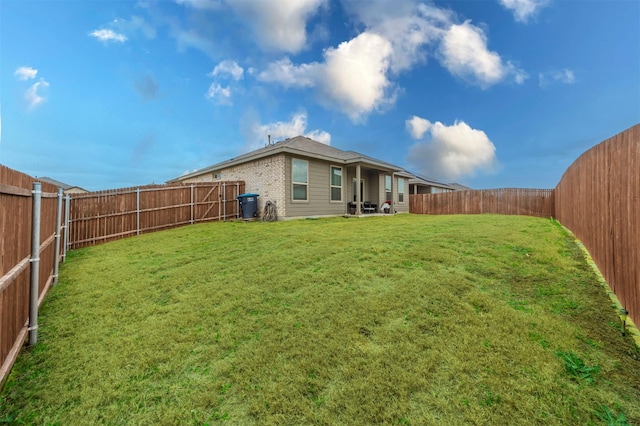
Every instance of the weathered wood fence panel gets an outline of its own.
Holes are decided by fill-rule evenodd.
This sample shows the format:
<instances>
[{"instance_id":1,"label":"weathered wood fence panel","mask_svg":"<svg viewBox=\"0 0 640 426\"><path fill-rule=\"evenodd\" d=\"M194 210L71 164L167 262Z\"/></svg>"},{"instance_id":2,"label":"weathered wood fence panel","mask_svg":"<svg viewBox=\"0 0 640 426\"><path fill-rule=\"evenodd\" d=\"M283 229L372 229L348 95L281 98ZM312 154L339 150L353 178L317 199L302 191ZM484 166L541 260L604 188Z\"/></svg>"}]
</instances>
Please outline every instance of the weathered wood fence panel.
<instances>
[{"instance_id":1,"label":"weathered wood fence panel","mask_svg":"<svg viewBox=\"0 0 640 426\"><path fill-rule=\"evenodd\" d=\"M68 248L73 249L173 227L207 221L234 219L239 216L239 209L236 197L244 191L245 183L239 181L165 185L154 185L136 188L130 188L97 192L85 194L72 194L70 198L69 229Z\"/></svg>"},{"instance_id":2,"label":"weathered wood fence panel","mask_svg":"<svg viewBox=\"0 0 640 426\"><path fill-rule=\"evenodd\" d=\"M637 125L597 145L584 153L567 169L555 190L556 198L556 218L575 234L589 252L609 285L636 324L640 324L640 125Z\"/></svg>"},{"instance_id":3,"label":"weathered wood fence panel","mask_svg":"<svg viewBox=\"0 0 640 426\"><path fill-rule=\"evenodd\" d=\"M478 190L468 190L434 194L426 194L410 195L410 212L422 214L487 214L524 215L540 217L552 217L554 213L554 194L552 189L531 189L508 188L504 189Z\"/></svg>"},{"instance_id":4,"label":"weathered wood fence panel","mask_svg":"<svg viewBox=\"0 0 640 426\"><path fill-rule=\"evenodd\" d=\"M66 250L172 227L204 221L234 219L240 217L236 196L244 192L245 184L239 181L199 183L184 185L158 185L67 196L65 209L61 190L49 183L42 182L35 196L35 178L0 165L0 390L4 383L25 341L36 342L37 312L30 303L32 287L37 289L37 306L41 305L49 288L57 279L57 260L63 259ZM32 252L34 230L39 230L39 245ZM33 228L33 215L40 211L37 228ZM34 210L34 205L39 197L39 208ZM64 239L60 227L64 228Z\"/></svg>"},{"instance_id":5,"label":"weathered wood fence panel","mask_svg":"<svg viewBox=\"0 0 640 426\"><path fill-rule=\"evenodd\" d=\"M57 187L48 183L41 183L42 196L40 207L40 243L36 260L32 256L32 243L33 183L38 180L24 174L0 165L0 366L0 383L4 383L18 354L20 349L27 337L29 320L30 289L32 261L38 261L38 305L40 305L53 281L55 265L58 198ZM58 239L60 246L62 241Z\"/></svg>"}]
</instances>

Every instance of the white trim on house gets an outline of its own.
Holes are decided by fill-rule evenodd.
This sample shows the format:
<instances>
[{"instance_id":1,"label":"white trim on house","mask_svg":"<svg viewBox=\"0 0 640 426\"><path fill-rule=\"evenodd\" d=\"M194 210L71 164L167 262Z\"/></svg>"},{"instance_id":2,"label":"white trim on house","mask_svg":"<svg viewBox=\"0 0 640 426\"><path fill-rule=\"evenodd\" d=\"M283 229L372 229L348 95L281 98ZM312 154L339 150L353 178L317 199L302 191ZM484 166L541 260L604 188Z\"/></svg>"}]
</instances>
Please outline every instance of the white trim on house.
<instances>
[{"instance_id":1,"label":"white trim on house","mask_svg":"<svg viewBox=\"0 0 640 426\"><path fill-rule=\"evenodd\" d=\"M302 203L309 202L309 194L310 190L309 179L309 161L298 158L291 158L291 201L295 203ZM305 164L306 168L306 182L299 181L295 181L294 166L295 162L300 162ZM295 199L295 189L296 185L300 186L305 185L305 199Z\"/></svg>"},{"instance_id":2,"label":"white trim on house","mask_svg":"<svg viewBox=\"0 0 640 426\"><path fill-rule=\"evenodd\" d=\"M342 203L344 198L344 178L343 167L335 165L329 165L329 202L334 203ZM339 169L340 185L333 185L333 173L334 169ZM333 199L333 189L338 188L340 189L340 199L337 200Z\"/></svg>"},{"instance_id":3,"label":"white trim on house","mask_svg":"<svg viewBox=\"0 0 640 426\"><path fill-rule=\"evenodd\" d=\"M398 177L398 202L399 204L403 204L405 203L406 189L406 180L402 177Z\"/></svg>"}]
</instances>

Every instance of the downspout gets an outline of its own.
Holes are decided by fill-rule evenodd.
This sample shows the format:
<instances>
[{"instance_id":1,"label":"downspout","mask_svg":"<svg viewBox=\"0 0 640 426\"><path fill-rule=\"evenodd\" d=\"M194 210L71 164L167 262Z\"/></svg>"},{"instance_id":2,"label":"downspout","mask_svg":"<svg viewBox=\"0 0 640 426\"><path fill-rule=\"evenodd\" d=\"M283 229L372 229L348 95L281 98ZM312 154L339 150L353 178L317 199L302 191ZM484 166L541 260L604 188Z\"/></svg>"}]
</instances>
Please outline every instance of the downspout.
<instances>
[{"instance_id":1,"label":"downspout","mask_svg":"<svg viewBox=\"0 0 640 426\"><path fill-rule=\"evenodd\" d=\"M361 191L361 168L360 164L357 164L356 167L356 215L360 217L361 207L361 200L362 196Z\"/></svg>"},{"instance_id":2,"label":"downspout","mask_svg":"<svg viewBox=\"0 0 640 426\"><path fill-rule=\"evenodd\" d=\"M395 207L397 202L397 198L395 188L396 187L395 182L396 177L395 172L392 172L391 177L392 177L391 182L391 214L395 214Z\"/></svg>"}]
</instances>

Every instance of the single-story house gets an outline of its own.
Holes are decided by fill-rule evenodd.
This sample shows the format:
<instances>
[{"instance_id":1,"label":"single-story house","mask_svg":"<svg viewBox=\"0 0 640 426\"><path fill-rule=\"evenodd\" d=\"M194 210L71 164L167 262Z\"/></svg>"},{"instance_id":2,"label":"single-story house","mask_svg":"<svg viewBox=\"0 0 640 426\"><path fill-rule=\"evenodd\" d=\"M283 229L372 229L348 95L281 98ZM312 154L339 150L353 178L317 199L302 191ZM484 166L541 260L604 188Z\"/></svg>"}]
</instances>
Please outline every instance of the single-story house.
<instances>
[{"instance_id":1,"label":"single-story house","mask_svg":"<svg viewBox=\"0 0 640 426\"><path fill-rule=\"evenodd\" d=\"M410 194L431 194L447 192L452 192L458 189L454 186L458 184L448 184L437 181L433 179L414 174L409 180L409 190Z\"/></svg>"},{"instance_id":2,"label":"single-story house","mask_svg":"<svg viewBox=\"0 0 640 426\"><path fill-rule=\"evenodd\" d=\"M217 164L172 179L167 183L183 183L238 180L244 181L246 192L258 194L258 208L260 212L267 201L275 203L278 219L346 215L358 215L368 213L380 213L384 204L389 200L391 205L390 212L401 213L409 212L410 181L417 177L398 166L352 151L345 151L313 140L303 136L296 136L264 147Z\"/></svg>"},{"instance_id":3,"label":"single-story house","mask_svg":"<svg viewBox=\"0 0 640 426\"><path fill-rule=\"evenodd\" d=\"M63 194L76 194L87 193L90 192L78 186L73 186L59 181L48 177L40 177L36 180L53 184L63 189Z\"/></svg>"}]
</instances>

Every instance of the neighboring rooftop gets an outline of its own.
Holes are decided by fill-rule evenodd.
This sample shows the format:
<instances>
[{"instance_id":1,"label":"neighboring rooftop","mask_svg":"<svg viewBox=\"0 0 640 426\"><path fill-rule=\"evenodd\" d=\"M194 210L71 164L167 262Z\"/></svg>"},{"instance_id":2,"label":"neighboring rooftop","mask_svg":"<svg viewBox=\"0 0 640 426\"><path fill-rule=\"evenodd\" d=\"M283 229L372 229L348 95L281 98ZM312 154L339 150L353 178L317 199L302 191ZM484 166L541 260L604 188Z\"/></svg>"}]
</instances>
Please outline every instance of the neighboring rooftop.
<instances>
[{"instance_id":1,"label":"neighboring rooftop","mask_svg":"<svg viewBox=\"0 0 640 426\"><path fill-rule=\"evenodd\" d=\"M457 190L471 190L473 189L469 187L461 184L455 183L449 183L448 185L453 188Z\"/></svg>"},{"instance_id":2,"label":"neighboring rooftop","mask_svg":"<svg viewBox=\"0 0 640 426\"><path fill-rule=\"evenodd\" d=\"M37 180L55 185L63 189L64 192L90 192L78 186L75 186L67 184L49 177L36 177Z\"/></svg>"}]
</instances>

